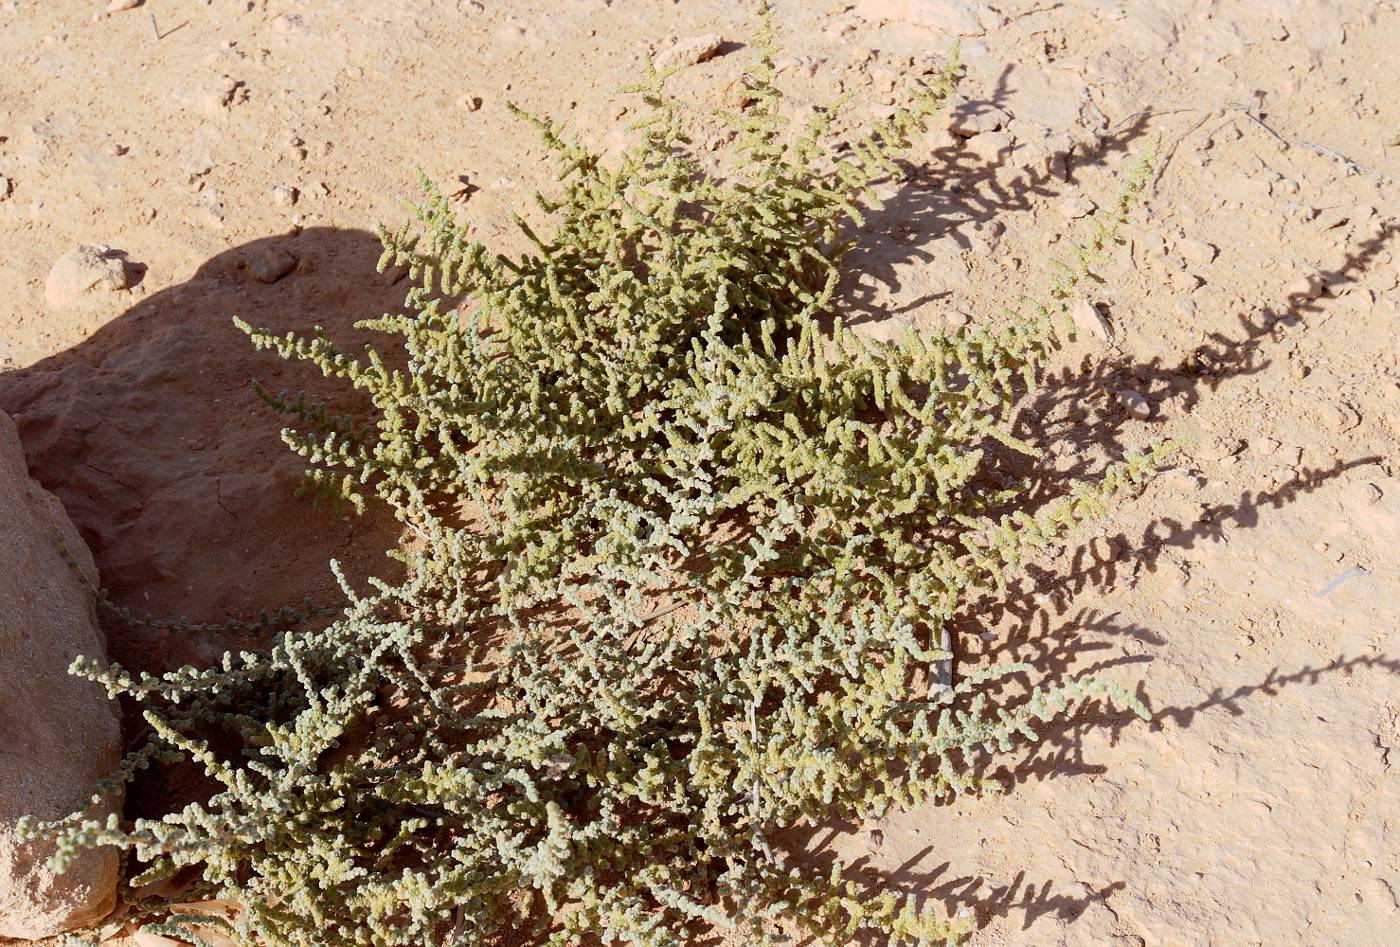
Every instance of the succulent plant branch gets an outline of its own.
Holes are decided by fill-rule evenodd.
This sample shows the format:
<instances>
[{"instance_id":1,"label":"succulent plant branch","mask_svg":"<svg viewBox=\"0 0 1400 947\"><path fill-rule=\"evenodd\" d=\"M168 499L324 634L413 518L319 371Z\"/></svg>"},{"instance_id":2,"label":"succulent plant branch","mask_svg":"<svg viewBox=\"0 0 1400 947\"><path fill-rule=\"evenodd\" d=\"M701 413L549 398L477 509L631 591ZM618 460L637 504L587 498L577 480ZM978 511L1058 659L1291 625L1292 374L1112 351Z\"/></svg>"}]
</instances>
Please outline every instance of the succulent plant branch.
<instances>
[{"instance_id":1,"label":"succulent plant branch","mask_svg":"<svg viewBox=\"0 0 1400 947\"><path fill-rule=\"evenodd\" d=\"M992 699L993 682L1035 671L1024 664L979 668L939 682L950 620L978 591L1000 586L1025 557L1152 472L1166 448L1134 456L1040 508L1001 513L1021 492L985 486L989 447L1035 450L1008 432L1012 406L1034 380L1074 293L1115 238L1151 173L1145 156L1053 282L1047 303L1022 298L998 323L875 343L829 319L851 225L956 86L958 63L916 82L906 105L833 157L834 108L794 131L780 113L766 12L743 108L727 118L739 132L735 172L725 180L706 173L686 147L684 113L654 70L635 89L650 107L636 144L609 162L549 120L528 115L561 165L560 194L537 199L553 227L543 234L518 221L532 249L512 259L480 245L429 181L405 228L383 232L383 266L408 265L414 280L403 311L365 322L403 346L402 368L372 350L350 356L322 333L280 336L239 323L255 344L344 380L374 403L367 417L341 417L299 395L259 393L293 420L283 439L309 463L308 489L338 503L385 502L417 539L393 553L409 567L401 584L372 580L330 623L282 630L268 650L226 654L218 667L153 676L79 661L73 671L141 702L153 734L105 790L168 758L195 760L219 785L209 799L157 819L56 822L61 859L81 846L121 845L145 867L133 887L195 867L200 881L181 898L221 897L243 906L224 932L247 945L479 945L519 930L543 945L597 938L657 946L690 944L705 925L731 927L766 945L801 927L829 944L872 930L898 945L953 943L971 923L894 891L871 894L840 868L814 876L780 844L781 830L835 815L860 819L982 785L978 757L1036 737L1036 726L1089 699L1147 713L1125 688L1089 676L1032 688L1020 699ZM195 920L170 916L158 930L189 930Z\"/></svg>"}]
</instances>

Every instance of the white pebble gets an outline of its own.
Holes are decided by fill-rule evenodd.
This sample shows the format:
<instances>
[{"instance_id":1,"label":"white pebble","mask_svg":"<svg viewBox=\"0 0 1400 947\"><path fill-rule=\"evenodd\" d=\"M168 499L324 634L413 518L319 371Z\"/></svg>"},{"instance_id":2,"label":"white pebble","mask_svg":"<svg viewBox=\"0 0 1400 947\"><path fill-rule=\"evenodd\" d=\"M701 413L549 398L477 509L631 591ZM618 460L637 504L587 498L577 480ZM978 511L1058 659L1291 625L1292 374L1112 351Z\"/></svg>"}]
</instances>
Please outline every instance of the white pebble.
<instances>
[{"instance_id":1,"label":"white pebble","mask_svg":"<svg viewBox=\"0 0 1400 947\"><path fill-rule=\"evenodd\" d=\"M1115 397L1131 417L1141 420L1149 419L1152 412L1151 406L1140 393L1132 389L1124 388L1115 392Z\"/></svg>"}]
</instances>

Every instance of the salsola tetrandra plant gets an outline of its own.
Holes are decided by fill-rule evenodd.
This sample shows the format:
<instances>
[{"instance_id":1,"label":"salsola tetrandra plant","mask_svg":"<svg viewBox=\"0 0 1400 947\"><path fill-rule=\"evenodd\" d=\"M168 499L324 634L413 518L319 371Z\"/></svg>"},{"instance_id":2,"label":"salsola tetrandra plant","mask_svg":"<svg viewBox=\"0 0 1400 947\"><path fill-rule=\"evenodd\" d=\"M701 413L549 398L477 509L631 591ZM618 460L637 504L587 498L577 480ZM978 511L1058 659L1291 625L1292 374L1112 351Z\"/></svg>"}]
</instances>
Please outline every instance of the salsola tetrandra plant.
<instances>
[{"instance_id":1,"label":"salsola tetrandra plant","mask_svg":"<svg viewBox=\"0 0 1400 947\"><path fill-rule=\"evenodd\" d=\"M782 844L784 829L832 816L861 818L980 784L974 763L1082 699L1103 698L1145 713L1121 687L1086 677L992 703L987 682L1033 670L1017 664L946 675L945 626L974 593L998 586L1019 560L1152 469L1155 455L1138 456L1032 510L1015 505L1018 488L986 485L992 450L1034 451L1009 434L1012 405L1033 383L1068 298L1115 235L1147 177L1142 161L1040 304L1018 297L997 324L875 343L829 321L848 234L879 183L954 89L957 64L916 83L909 104L833 157L833 109L794 131L780 116L766 19L737 126L738 154L724 180L706 173L686 147L683 112L654 73L637 89L652 108L636 145L613 163L530 115L561 162L562 193L538 199L553 227L512 259L479 245L432 186L412 226L384 235L384 264L408 264L416 281L402 312L369 321L405 347L405 367L343 352L325 335L279 337L244 326L255 342L346 380L374 402L370 416L346 419L287 395L265 397L301 422L285 439L310 462L315 490L354 503L387 502L406 527L403 583L370 582L329 625L282 632L270 650L226 655L221 666L154 677L80 663L76 670L140 701L152 734L119 776L174 756L198 761L222 786L210 799L159 819L97 825L78 816L52 827L63 846L119 844L145 867L135 885L196 865L199 879L183 898L222 896L243 905L226 930L246 944L480 945L517 930L536 943L694 944L711 928L735 928L762 945L797 927L837 944L866 929L903 945L955 940L967 924L902 895L869 892L841 874L800 871Z\"/></svg>"}]
</instances>

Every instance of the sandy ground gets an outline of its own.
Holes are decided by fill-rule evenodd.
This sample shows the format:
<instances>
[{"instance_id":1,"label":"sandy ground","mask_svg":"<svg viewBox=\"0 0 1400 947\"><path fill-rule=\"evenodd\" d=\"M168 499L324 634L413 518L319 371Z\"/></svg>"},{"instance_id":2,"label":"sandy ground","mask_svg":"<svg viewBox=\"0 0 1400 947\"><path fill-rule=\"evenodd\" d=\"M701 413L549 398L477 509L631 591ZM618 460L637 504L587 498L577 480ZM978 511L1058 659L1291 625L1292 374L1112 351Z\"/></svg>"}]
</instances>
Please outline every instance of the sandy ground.
<instances>
[{"instance_id":1,"label":"sandy ground","mask_svg":"<svg viewBox=\"0 0 1400 947\"><path fill-rule=\"evenodd\" d=\"M1400 16L1393 3L1175 0L778 2L785 85L800 106L851 91L855 110L878 114L909 71L942 56L958 33L969 72L951 129L932 133L868 230L843 300L850 319L871 331L993 317L1009 295L1042 285L1043 264L1153 134L1161 136L1162 164L1143 216L1092 302L1104 326L1066 348L1020 424L1055 445L1049 466L1077 474L1164 437L1186 439L1177 465L966 624L959 661L1033 660L1047 678L1093 669L1140 691L1155 722L1089 712L997 765L1007 792L898 814L878 826L817 833L810 857L858 859L877 878L976 914L975 945L1383 944L1400 942L1400 561L1400 326L1394 244L1400 157ZM442 183L465 178L464 205L485 238L510 244L509 217L552 172L533 133L505 113L506 99L557 116L595 142L616 145L629 114L617 89L674 39L715 32L728 41L716 58L683 70L677 88L715 106L744 59L745 11L723 0L486 0L154 1L107 15L105 2L19 0L0 8L0 408L16 417L35 477L64 500L118 601L149 612L208 620L331 593L328 557L368 571L395 537L386 519L340 520L289 497L299 471L246 382L299 388L303 375L252 353L229 319L354 336L348 322L396 306L404 289L374 274L374 221L398 222L417 166ZM44 284L53 262L79 243L125 250L136 285L77 306L48 306ZM211 657L216 645L114 625L107 626L112 657L149 670ZM296 264L273 284L253 274L281 252Z\"/></svg>"}]
</instances>

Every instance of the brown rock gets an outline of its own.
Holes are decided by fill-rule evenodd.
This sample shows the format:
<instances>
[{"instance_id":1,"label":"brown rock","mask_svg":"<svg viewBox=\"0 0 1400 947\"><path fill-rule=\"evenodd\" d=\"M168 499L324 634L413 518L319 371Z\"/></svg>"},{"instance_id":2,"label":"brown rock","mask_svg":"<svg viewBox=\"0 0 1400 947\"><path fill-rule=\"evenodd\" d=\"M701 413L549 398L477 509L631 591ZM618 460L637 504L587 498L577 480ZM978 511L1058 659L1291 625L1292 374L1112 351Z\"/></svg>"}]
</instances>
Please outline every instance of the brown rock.
<instances>
[{"instance_id":1,"label":"brown rock","mask_svg":"<svg viewBox=\"0 0 1400 947\"><path fill-rule=\"evenodd\" d=\"M406 277L409 273L409 266L395 263L388 266L379 274L379 281L382 286L391 286L397 283Z\"/></svg>"},{"instance_id":2,"label":"brown rock","mask_svg":"<svg viewBox=\"0 0 1400 947\"><path fill-rule=\"evenodd\" d=\"M285 251L274 247L257 250L247 260L247 271L257 280L264 283L274 283L294 270L297 265L297 258Z\"/></svg>"},{"instance_id":3,"label":"brown rock","mask_svg":"<svg viewBox=\"0 0 1400 947\"><path fill-rule=\"evenodd\" d=\"M64 874L56 875L49 866L53 845L39 838L18 844L14 830L21 816L50 821L82 808L94 792L97 781L110 775L119 760L120 738L117 710L99 686L69 675L66 670L78 655L105 662L105 642L97 625L92 595L62 556L55 532L62 536L78 569L95 586L98 577L91 555L58 500L30 479L13 420L0 412L0 564L0 720L3 724L4 775L0 780L0 937L36 939L95 924L112 910L119 862L115 849L90 850L77 857ZM120 800L113 800L91 816L99 819L114 811Z\"/></svg>"}]
</instances>

